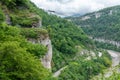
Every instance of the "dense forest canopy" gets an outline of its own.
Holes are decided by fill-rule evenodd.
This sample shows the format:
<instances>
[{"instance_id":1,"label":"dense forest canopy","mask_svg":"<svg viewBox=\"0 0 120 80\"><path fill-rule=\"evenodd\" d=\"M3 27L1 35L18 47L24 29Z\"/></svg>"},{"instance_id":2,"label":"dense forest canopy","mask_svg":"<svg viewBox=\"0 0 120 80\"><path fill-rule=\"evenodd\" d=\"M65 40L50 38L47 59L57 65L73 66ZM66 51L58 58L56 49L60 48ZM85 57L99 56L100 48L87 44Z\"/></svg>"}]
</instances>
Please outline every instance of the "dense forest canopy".
<instances>
[{"instance_id":1,"label":"dense forest canopy","mask_svg":"<svg viewBox=\"0 0 120 80\"><path fill-rule=\"evenodd\" d=\"M46 13L44 10L38 8L32 3L28 0L1 0L0 3L0 79L5 80L54 80L56 79L52 77L52 72L54 72L63 67L68 66L64 73L64 70L58 79L60 80L71 79L71 80L75 79L79 79L84 80L93 77L93 76L98 74L108 67L112 66L111 65L111 58L109 54L106 51L97 49L93 41L86 35L82 29L71 22L64 19L51 14ZM47 47L39 43L34 43L34 44L28 41L28 38L32 38L38 40L38 39L40 35L46 36L46 34L48 38L48 34L52 42L53 52L53 59L51 63L52 63L52 71L51 73L50 71L43 67L40 60L45 54L47 51ZM84 51L88 51L87 54L91 52L89 51L95 51L94 52L97 57L92 59L88 61L85 60L87 56L87 55L80 56L80 52L86 50ZM40 23L38 22L42 22L42 26L35 27L31 26L35 23ZM103 53L102 57L98 57L98 52L102 52ZM91 71L91 74L86 72Z\"/></svg>"}]
</instances>

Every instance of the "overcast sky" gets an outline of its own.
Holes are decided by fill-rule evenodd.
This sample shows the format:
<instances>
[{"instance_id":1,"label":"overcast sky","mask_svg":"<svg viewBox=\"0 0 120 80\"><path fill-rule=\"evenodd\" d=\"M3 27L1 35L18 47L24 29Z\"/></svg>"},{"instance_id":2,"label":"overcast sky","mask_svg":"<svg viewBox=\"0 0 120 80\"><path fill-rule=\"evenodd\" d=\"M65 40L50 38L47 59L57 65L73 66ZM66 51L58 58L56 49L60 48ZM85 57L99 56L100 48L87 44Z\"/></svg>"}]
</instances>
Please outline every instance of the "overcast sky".
<instances>
[{"instance_id":1,"label":"overcast sky","mask_svg":"<svg viewBox=\"0 0 120 80\"><path fill-rule=\"evenodd\" d=\"M56 12L58 14L62 16L70 16L76 14L80 14L82 15L86 13L96 11L101 9L107 7L118 5L120 5L120 0L30 0L33 2L40 8L47 10L51 10Z\"/></svg>"}]
</instances>

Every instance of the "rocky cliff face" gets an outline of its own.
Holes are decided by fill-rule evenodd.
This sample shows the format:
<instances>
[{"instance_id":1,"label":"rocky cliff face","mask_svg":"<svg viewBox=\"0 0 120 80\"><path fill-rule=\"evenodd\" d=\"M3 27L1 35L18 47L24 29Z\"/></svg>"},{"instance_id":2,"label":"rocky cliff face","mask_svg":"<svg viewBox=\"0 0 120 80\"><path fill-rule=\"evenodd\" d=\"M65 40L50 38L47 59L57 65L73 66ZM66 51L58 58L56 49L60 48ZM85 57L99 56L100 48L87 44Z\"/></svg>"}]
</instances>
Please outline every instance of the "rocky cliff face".
<instances>
[{"instance_id":1,"label":"rocky cliff face","mask_svg":"<svg viewBox=\"0 0 120 80\"><path fill-rule=\"evenodd\" d=\"M33 43L38 43L42 44L47 47L48 50L44 57L41 59L40 59L44 67L51 70L51 66L52 54L52 48L51 41L48 35L46 36L47 35L42 35L37 39L29 38L28 40Z\"/></svg>"},{"instance_id":2,"label":"rocky cliff face","mask_svg":"<svg viewBox=\"0 0 120 80\"><path fill-rule=\"evenodd\" d=\"M16 14L16 12L11 13L11 11L7 8L9 7L3 6L2 5L0 1L0 6L1 8L0 9L2 9L2 11L5 16L5 20L6 24L11 25L13 24L12 23L15 21L12 21L12 16L9 15L13 15L17 17L13 17L16 19L14 20L21 19L21 21L26 19L27 20L26 21L27 24L27 21L29 22L29 20L28 20L27 19L29 19L31 20L31 26L30 24L29 28L38 28L42 27L42 18L41 20L40 16L30 12L29 10L22 10L25 8L21 6L22 7L19 6L18 8L19 12L18 10ZM42 44L47 47L48 50L44 57L41 59L40 59L42 63L45 68L51 69L51 65L52 55L52 48L51 41L48 35L49 34L42 35L44 34L39 34L39 37L37 39L31 38L27 38L28 40L29 41L35 44L36 43ZM16 22L18 23L14 23L13 25L16 25L16 24L22 27L26 28L27 27L28 29L28 26L22 26L25 25L24 23ZM24 11L21 15L17 15L21 13L20 10L22 11ZM23 16L25 17L22 17Z\"/></svg>"},{"instance_id":3,"label":"rocky cliff face","mask_svg":"<svg viewBox=\"0 0 120 80\"><path fill-rule=\"evenodd\" d=\"M49 38L45 38L47 39L41 40L41 44L45 45L46 46L48 50L45 56L41 59L42 63L44 66L45 67L49 69L51 69L51 65L52 55L52 49L51 40Z\"/></svg>"}]
</instances>

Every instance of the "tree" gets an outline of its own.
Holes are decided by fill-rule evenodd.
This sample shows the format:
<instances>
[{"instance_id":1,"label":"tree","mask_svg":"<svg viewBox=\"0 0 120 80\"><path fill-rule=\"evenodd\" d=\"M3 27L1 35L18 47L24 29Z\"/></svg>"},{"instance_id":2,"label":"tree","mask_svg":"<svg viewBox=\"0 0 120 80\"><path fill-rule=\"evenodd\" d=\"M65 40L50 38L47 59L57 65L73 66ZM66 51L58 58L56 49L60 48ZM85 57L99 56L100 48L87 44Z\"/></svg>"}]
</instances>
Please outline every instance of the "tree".
<instances>
[{"instance_id":1,"label":"tree","mask_svg":"<svg viewBox=\"0 0 120 80\"><path fill-rule=\"evenodd\" d=\"M27 42L25 38L21 35L20 36L20 31L21 29L16 27L10 26L7 25L7 24L4 24L0 25L0 80L47 80L51 79L51 76L49 71L43 67L38 57L41 57L46 52L46 48L42 45L34 44Z\"/></svg>"},{"instance_id":2,"label":"tree","mask_svg":"<svg viewBox=\"0 0 120 80\"><path fill-rule=\"evenodd\" d=\"M20 43L15 41L6 41L8 42L0 43L0 79L5 80L41 80L45 79L44 80L48 78L49 77L49 73L45 68L44 69L42 65L38 59L36 59L36 57L31 54L27 52L25 48L20 47Z\"/></svg>"}]
</instances>

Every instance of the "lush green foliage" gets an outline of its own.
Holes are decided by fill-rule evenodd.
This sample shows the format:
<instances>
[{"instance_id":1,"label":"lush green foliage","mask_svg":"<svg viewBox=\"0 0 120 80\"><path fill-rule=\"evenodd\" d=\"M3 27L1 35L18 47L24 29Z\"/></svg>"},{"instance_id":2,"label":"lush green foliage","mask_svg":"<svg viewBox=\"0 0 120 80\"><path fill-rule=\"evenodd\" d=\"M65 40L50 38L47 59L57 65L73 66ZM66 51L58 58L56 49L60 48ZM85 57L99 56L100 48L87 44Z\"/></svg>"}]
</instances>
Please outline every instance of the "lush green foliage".
<instances>
[{"instance_id":1,"label":"lush green foliage","mask_svg":"<svg viewBox=\"0 0 120 80\"><path fill-rule=\"evenodd\" d=\"M1 8L0 8L0 23L2 23L5 20L5 16L2 10L1 10ZM0 6L1 7L1 6Z\"/></svg>"},{"instance_id":2,"label":"lush green foliage","mask_svg":"<svg viewBox=\"0 0 120 80\"><path fill-rule=\"evenodd\" d=\"M21 31L21 35L25 36L27 38L32 38L36 39L42 37L40 36L48 37L48 33L47 30L39 28L22 28Z\"/></svg>"},{"instance_id":3,"label":"lush green foliage","mask_svg":"<svg viewBox=\"0 0 120 80\"><path fill-rule=\"evenodd\" d=\"M20 29L15 27L6 25L7 24L4 24L0 25L0 79L3 80L16 80L20 79L25 80L43 80L43 79L45 80L50 78L50 74L49 71L44 68L40 62L39 58L43 55L45 55L46 51L46 49L43 45L33 44L26 41L20 34Z\"/></svg>"},{"instance_id":4,"label":"lush green foliage","mask_svg":"<svg viewBox=\"0 0 120 80\"><path fill-rule=\"evenodd\" d=\"M10 15L11 20L12 24L12 25L16 25L22 27L33 27L33 24L35 24L39 23L40 19L40 17L35 15L36 14L33 14L26 9L22 10L24 9L16 10L17 9L13 10L13 11Z\"/></svg>"},{"instance_id":5,"label":"lush green foliage","mask_svg":"<svg viewBox=\"0 0 120 80\"><path fill-rule=\"evenodd\" d=\"M5 5L9 7L7 8L13 8L17 6L23 6L24 4L24 6L30 1L28 0L1 0L0 2L1 2Z\"/></svg>"},{"instance_id":6,"label":"lush green foliage","mask_svg":"<svg viewBox=\"0 0 120 80\"><path fill-rule=\"evenodd\" d=\"M49 74L47 70L43 68L43 67L39 60L34 57L34 56L27 52L25 48L20 47L20 43L15 41L8 41L0 44L1 45L0 48L0 54L1 52L0 57L0 79L9 80L14 80L19 79L26 80L30 79L28 80L41 80L47 78L48 75L49 77Z\"/></svg>"}]
</instances>

